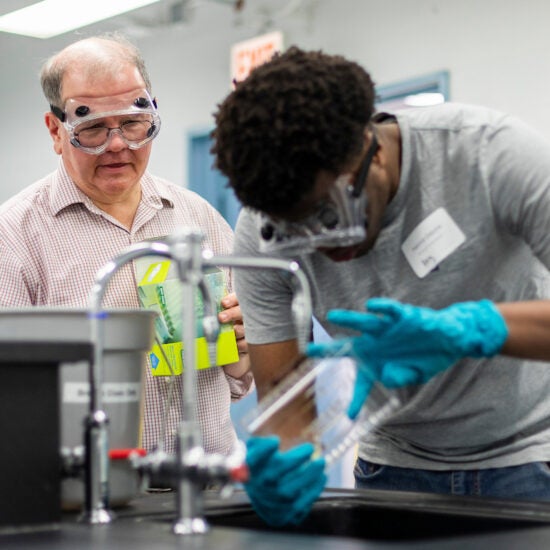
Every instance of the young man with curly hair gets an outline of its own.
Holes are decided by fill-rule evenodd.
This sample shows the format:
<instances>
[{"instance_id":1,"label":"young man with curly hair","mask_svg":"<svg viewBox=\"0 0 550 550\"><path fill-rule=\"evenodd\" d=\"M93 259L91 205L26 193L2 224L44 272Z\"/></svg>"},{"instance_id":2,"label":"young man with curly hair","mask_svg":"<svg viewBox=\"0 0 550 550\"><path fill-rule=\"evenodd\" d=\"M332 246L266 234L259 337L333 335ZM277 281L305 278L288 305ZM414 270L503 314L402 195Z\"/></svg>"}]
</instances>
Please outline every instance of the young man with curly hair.
<instances>
[{"instance_id":1,"label":"young man with curly hair","mask_svg":"<svg viewBox=\"0 0 550 550\"><path fill-rule=\"evenodd\" d=\"M357 487L550 500L550 270L550 146L541 136L515 118L486 108L451 103L390 114L374 113L375 88L369 74L357 64L342 57L292 48L252 72L218 107L213 135L216 161L244 206L236 231L236 254L284 254L296 259L310 278L315 316L331 335L348 337L308 347L310 356L330 355L348 345L359 364L355 395L348 414L355 417L368 395L373 378L397 390L403 407L379 429L361 440L355 472ZM237 287L246 323L252 366L260 398L283 376L299 350L291 320L291 290L287 281L273 273L243 272L237 275ZM272 481L269 495L251 494L259 506L285 490L285 476ZM314 501L309 479L300 490ZM278 462L284 462L285 452L271 450ZM308 512L301 502L293 508L297 515ZM270 451L266 451L263 464L268 470Z\"/></svg>"}]
</instances>

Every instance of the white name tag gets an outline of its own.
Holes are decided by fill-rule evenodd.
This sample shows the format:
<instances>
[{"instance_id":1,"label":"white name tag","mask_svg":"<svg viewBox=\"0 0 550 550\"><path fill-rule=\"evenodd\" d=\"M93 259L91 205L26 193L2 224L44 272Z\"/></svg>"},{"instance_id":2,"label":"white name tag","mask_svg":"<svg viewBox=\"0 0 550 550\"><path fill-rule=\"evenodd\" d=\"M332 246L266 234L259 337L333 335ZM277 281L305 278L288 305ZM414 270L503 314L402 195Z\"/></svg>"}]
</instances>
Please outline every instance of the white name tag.
<instances>
[{"instance_id":1,"label":"white name tag","mask_svg":"<svg viewBox=\"0 0 550 550\"><path fill-rule=\"evenodd\" d=\"M465 235L444 208L439 208L422 221L411 233L401 246L402 250L412 269L419 278L423 278L435 268L465 241Z\"/></svg>"},{"instance_id":2,"label":"white name tag","mask_svg":"<svg viewBox=\"0 0 550 550\"><path fill-rule=\"evenodd\" d=\"M106 383L102 384L102 399L104 403L121 403L138 402L140 398L141 386L139 383L129 383ZM65 382L63 386L63 394L62 398L64 403L89 403L90 397L90 390L88 382Z\"/></svg>"}]
</instances>

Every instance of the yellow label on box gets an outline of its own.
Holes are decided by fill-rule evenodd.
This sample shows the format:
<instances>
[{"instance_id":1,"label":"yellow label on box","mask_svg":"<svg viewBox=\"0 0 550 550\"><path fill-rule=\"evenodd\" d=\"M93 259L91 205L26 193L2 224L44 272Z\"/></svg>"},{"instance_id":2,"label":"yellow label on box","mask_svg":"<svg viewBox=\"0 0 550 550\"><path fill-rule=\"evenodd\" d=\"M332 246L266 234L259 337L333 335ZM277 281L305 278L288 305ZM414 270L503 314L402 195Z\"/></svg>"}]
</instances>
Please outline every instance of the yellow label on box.
<instances>
[{"instance_id":1,"label":"yellow label on box","mask_svg":"<svg viewBox=\"0 0 550 550\"><path fill-rule=\"evenodd\" d=\"M216 365L224 365L233 363L239 360L238 350L236 344L236 339L234 331L228 331L221 333L215 346L216 350L216 360L214 365L211 363L209 354L208 343L204 337L196 339L196 367L199 371ZM162 344L162 351L159 345L155 344L150 353L151 369L153 376L160 376L181 375L183 368L183 363L182 356L183 346L181 342ZM171 366L174 372L172 373Z\"/></svg>"},{"instance_id":2,"label":"yellow label on box","mask_svg":"<svg viewBox=\"0 0 550 550\"><path fill-rule=\"evenodd\" d=\"M164 282L167 279L171 264L171 260L165 260L151 264L147 270L143 278L139 284L139 286L150 284L156 284Z\"/></svg>"}]
</instances>

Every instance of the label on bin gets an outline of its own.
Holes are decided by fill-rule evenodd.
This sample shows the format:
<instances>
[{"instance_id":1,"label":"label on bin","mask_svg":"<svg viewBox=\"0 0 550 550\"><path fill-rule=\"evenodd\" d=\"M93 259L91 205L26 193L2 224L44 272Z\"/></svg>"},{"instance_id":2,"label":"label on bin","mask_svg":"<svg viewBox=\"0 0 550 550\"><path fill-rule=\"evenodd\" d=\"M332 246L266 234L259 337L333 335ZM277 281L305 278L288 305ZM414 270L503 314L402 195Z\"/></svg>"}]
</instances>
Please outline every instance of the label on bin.
<instances>
[{"instance_id":1,"label":"label on bin","mask_svg":"<svg viewBox=\"0 0 550 550\"><path fill-rule=\"evenodd\" d=\"M105 403L118 403L139 402L141 393L141 383L122 382L124 383L106 383L102 384L102 401ZM90 387L88 382L65 382L63 386L63 403L89 403L90 397Z\"/></svg>"}]
</instances>

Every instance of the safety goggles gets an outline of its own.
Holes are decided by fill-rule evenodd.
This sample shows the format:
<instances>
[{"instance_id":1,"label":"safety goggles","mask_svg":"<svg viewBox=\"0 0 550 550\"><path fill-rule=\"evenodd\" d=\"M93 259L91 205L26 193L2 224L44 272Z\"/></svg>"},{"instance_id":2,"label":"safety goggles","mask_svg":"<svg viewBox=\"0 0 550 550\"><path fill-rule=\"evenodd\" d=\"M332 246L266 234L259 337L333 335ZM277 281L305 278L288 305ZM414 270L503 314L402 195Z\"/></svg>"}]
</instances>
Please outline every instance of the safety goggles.
<instances>
[{"instance_id":1,"label":"safety goggles","mask_svg":"<svg viewBox=\"0 0 550 550\"><path fill-rule=\"evenodd\" d=\"M288 255L308 253L320 248L332 248L352 246L363 241L366 236L366 195L363 191L372 160L378 147L377 137L373 134L372 141L355 182L352 182L349 174L338 177L334 183L328 196L313 213L298 221L291 221L275 217L262 213L258 216L258 224L260 232L260 251L265 254Z\"/></svg>"},{"instance_id":2,"label":"safety goggles","mask_svg":"<svg viewBox=\"0 0 550 550\"><path fill-rule=\"evenodd\" d=\"M130 149L139 149L156 137L160 129L161 121L157 111L156 102L144 88L131 93L101 98L71 98L67 100L63 111L57 107L50 106L52 111L63 123L68 133L71 144L87 153L97 155L102 154L108 147L113 135L117 133ZM107 125L108 119L112 125L113 116L117 119L118 126Z\"/></svg>"}]
</instances>

